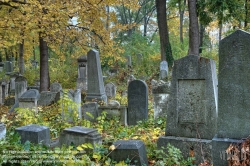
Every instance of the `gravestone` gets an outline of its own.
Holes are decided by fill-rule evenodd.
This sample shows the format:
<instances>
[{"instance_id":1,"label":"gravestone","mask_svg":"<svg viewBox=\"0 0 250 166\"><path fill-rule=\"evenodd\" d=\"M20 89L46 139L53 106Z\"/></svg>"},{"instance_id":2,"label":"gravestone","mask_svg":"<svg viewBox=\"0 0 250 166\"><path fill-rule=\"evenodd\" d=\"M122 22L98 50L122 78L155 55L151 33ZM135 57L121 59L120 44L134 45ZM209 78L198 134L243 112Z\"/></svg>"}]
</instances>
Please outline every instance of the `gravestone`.
<instances>
[{"instance_id":1,"label":"gravestone","mask_svg":"<svg viewBox=\"0 0 250 166\"><path fill-rule=\"evenodd\" d=\"M22 76L18 76L17 78L16 76L15 83L15 103L18 103L18 100L21 96L27 89L27 82L26 78Z\"/></svg>"},{"instance_id":2,"label":"gravestone","mask_svg":"<svg viewBox=\"0 0 250 166\"><path fill-rule=\"evenodd\" d=\"M141 63L143 59L143 55L139 53L140 54L135 55L137 56L137 64L141 64Z\"/></svg>"},{"instance_id":3,"label":"gravestone","mask_svg":"<svg viewBox=\"0 0 250 166\"><path fill-rule=\"evenodd\" d=\"M21 138L21 143L23 144L27 141L31 141L29 142L37 144L41 143L48 146L50 145L50 130L49 128L45 126L41 126L33 124L31 124L29 125L20 127L15 129L18 134L19 132L19 134Z\"/></svg>"},{"instance_id":4,"label":"gravestone","mask_svg":"<svg viewBox=\"0 0 250 166\"><path fill-rule=\"evenodd\" d=\"M20 108L24 108L35 109L36 113L37 111L38 113L37 102L40 97L39 91L35 89L32 89L28 90L22 94L22 95L19 99L19 106Z\"/></svg>"},{"instance_id":5,"label":"gravestone","mask_svg":"<svg viewBox=\"0 0 250 166\"><path fill-rule=\"evenodd\" d=\"M126 65L127 67L131 67L132 65L132 60L130 55L127 55L126 58L127 60Z\"/></svg>"},{"instance_id":6,"label":"gravestone","mask_svg":"<svg viewBox=\"0 0 250 166\"><path fill-rule=\"evenodd\" d=\"M147 120L148 118L148 88L147 84L143 81L139 80L135 80L131 82L128 87L128 125L136 125L138 121Z\"/></svg>"},{"instance_id":7,"label":"gravestone","mask_svg":"<svg viewBox=\"0 0 250 166\"><path fill-rule=\"evenodd\" d=\"M10 73L13 72L13 65L11 61L6 61L4 67L5 65L5 69L6 73Z\"/></svg>"},{"instance_id":8,"label":"gravestone","mask_svg":"<svg viewBox=\"0 0 250 166\"><path fill-rule=\"evenodd\" d=\"M53 92L61 92L62 91L62 87L60 83L54 82L56 83L52 83L50 87L50 91Z\"/></svg>"},{"instance_id":9,"label":"gravestone","mask_svg":"<svg viewBox=\"0 0 250 166\"><path fill-rule=\"evenodd\" d=\"M179 148L180 148L185 158L189 156L190 148L194 148L196 163L202 162L202 157L211 161L211 143L217 128L217 85L216 66L213 60L194 55L189 55L185 57L174 61L174 66L172 72L172 77L170 91L169 101L167 109L167 121L165 135L159 138L157 144L158 148L165 146L169 143ZM204 150L202 154L200 147Z\"/></svg>"},{"instance_id":10,"label":"gravestone","mask_svg":"<svg viewBox=\"0 0 250 166\"><path fill-rule=\"evenodd\" d=\"M60 99L60 92L53 92L47 91L43 91L40 93L40 97L38 101L38 106L48 106L53 104L59 101Z\"/></svg>"},{"instance_id":11,"label":"gravestone","mask_svg":"<svg viewBox=\"0 0 250 166\"><path fill-rule=\"evenodd\" d=\"M4 70L4 63L2 62L0 62L0 72L3 72Z\"/></svg>"},{"instance_id":12,"label":"gravestone","mask_svg":"<svg viewBox=\"0 0 250 166\"><path fill-rule=\"evenodd\" d=\"M127 122L127 107L125 106L111 106L107 105L109 106L99 106L98 109L98 116L101 116L103 112L106 112L106 116L107 120L109 120L116 117L119 120L120 124L127 126L128 125Z\"/></svg>"},{"instance_id":13,"label":"gravestone","mask_svg":"<svg viewBox=\"0 0 250 166\"><path fill-rule=\"evenodd\" d=\"M105 93L103 78L102 74L101 65L100 61L99 52L95 50L90 50L87 55L87 60L88 58L87 64L87 68L88 68L87 72L88 77L87 82L88 87L87 90L87 95L85 99L87 101L91 101L95 100L100 101L104 101L104 103L107 103L107 97Z\"/></svg>"},{"instance_id":14,"label":"gravestone","mask_svg":"<svg viewBox=\"0 0 250 166\"><path fill-rule=\"evenodd\" d=\"M151 81L152 87L153 100L154 110L154 119L157 119L159 117L165 117L166 119L167 112L167 108L169 96L170 90L170 84L169 82L165 82L161 80L158 82L154 80Z\"/></svg>"},{"instance_id":15,"label":"gravestone","mask_svg":"<svg viewBox=\"0 0 250 166\"><path fill-rule=\"evenodd\" d=\"M37 67L38 69L38 61L36 60L31 60L32 67L36 69Z\"/></svg>"},{"instance_id":16,"label":"gravestone","mask_svg":"<svg viewBox=\"0 0 250 166\"><path fill-rule=\"evenodd\" d=\"M0 104L4 104L6 95L6 86L7 86L5 81L3 80L1 81L0 82Z\"/></svg>"},{"instance_id":17,"label":"gravestone","mask_svg":"<svg viewBox=\"0 0 250 166\"><path fill-rule=\"evenodd\" d=\"M215 165L222 165L223 161L226 165L226 162L218 157L221 151L225 151L225 147L228 147L231 142L238 142L242 139L249 137L250 115L250 110L249 112L250 104L250 73L249 75L250 68L249 64L250 60L250 33L240 30L235 31L235 32L221 40L219 44L219 70L218 99L218 126L217 135L213 139L213 158Z\"/></svg>"},{"instance_id":18,"label":"gravestone","mask_svg":"<svg viewBox=\"0 0 250 166\"><path fill-rule=\"evenodd\" d=\"M110 156L112 160L119 162L122 161L130 160L130 165L140 166L144 165L147 166L148 164L148 162L146 150L144 143L140 140L119 140L115 142L112 144L116 147L114 151L112 151Z\"/></svg>"},{"instance_id":19,"label":"gravestone","mask_svg":"<svg viewBox=\"0 0 250 166\"><path fill-rule=\"evenodd\" d=\"M84 117L84 119L94 122L95 122L97 117L98 117L98 106L97 102L87 102L89 103L84 103L83 106L82 114ZM87 114L90 114L94 117L92 117Z\"/></svg>"},{"instance_id":20,"label":"gravestone","mask_svg":"<svg viewBox=\"0 0 250 166\"><path fill-rule=\"evenodd\" d=\"M68 145L68 146L73 144L73 145L77 147L79 145L86 143L91 143L95 148L95 144L99 144L99 146L102 142L102 139L101 134L98 133L97 129L89 128L79 126L75 126L73 127L64 129L60 135L59 141L59 145L61 146L64 145Z\"/></svg>"},{"instance_id":21,"label":"gravestone","mask_svg":"<svg viewBox=\"0 0 250 166\"><path fill-rule=\"evenodd\" d=\"M81 93L80 89L78 89L74 90L70 89L67 94L70 99L74 102L75 102L78 115L79 118L82 119L81 102ZM71 109L69 105L68 111L72 113L72 107Z\"/></svg>"},{"instance_id":22,"label":"gravestone","mask_svg":"<svg viewBox=\"0 0 250 166\"><path fill-rule=\"evenodd\" d=\"M77 85L77 89L82 89L80 90L86 91L87 89L87 56L81 56L77 59L78 63L78 72Z\"/></svg>"},{"instance_id":23,"label":"gravestone","mask_svg":"<svg viewBox=\"0 0 250 166\"><path fill-rule=\"evenodd\" d=\"M18 73L12 73L14 74L10 74L10 94L15 94L15 81L16 77L20 76L19 75Z\"/></svg>"},{"instance_id":24,"label":"gravestone","mask_svg":"<svg viewBox=\"0 0 250 166\"><path fill-rule=\"evenodd\" d=\"M5 138L6 134L6 127L4 123L0 122L0 140Z\"/></svg>"},{"instance_id":25,"label":"gravestone","mask_svg":"<svg viewBox=\"0 0 250 166\"><path fill-rule=\"evenodd\" d=\"M165 79L168 75L168 65L167 61L162 61L160 64L160 79Z\"/></svg>"},{"instance_id":26,"label":"gravestone","mask_svg":"<svg viewBox=\"0 0 250 166\"><path fill-rule=\"evenodd\" d=\"M109 83L105 85L105 90L107 97L115 97L116 95L116 87L113 83Z\"/></svg>"}]
</instances>

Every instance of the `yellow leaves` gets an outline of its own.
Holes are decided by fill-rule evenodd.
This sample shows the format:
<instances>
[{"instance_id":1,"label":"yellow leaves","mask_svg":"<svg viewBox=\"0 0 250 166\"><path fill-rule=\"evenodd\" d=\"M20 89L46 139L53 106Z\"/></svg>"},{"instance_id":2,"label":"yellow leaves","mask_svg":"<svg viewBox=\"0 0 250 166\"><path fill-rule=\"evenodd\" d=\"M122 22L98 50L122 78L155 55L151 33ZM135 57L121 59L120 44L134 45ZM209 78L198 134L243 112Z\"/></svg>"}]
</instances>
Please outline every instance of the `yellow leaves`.
<instances>
[{"instance_id":1,"label":"yellow leaves","mask_svg":"<svg viewBox=\"0 0 250 166\"><path fill-rule=\"evenodd\" d=\"M114 151L116 147L115 146L115 145L111 145L109 148L109 150L113 151L113 149Z\"/></svg>"}]
</instances>

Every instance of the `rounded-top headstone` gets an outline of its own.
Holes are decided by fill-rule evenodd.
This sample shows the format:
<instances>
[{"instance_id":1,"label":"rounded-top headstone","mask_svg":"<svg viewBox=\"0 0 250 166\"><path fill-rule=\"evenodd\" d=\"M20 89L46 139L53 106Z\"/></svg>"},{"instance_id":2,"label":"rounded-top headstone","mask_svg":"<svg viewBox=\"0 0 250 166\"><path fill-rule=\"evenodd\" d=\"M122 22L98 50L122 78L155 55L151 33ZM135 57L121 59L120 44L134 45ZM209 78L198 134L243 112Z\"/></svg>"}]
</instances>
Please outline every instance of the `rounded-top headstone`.
<instances>
[{"instance_id":1,"label":"rounded-top headstone","mask_svg":"<svg viewBox=\"0 0 250 166\"><path fill-rule=\"evenodd\" d=\"M26 81L27 83L27 79L25 77L21 76L17 76L15 80L15 82L21 82Z\"/></svg>"},{"instance_id":2,"label":"rounded-top headstone","mask_svg":"<svg viewBox=\"0 0 250 166\"><path fill-rule=\"evenodd\" d=\"M53 92L59 92L63 89L62 88L61 84L60 84L56 82L56 83L51 84L50 91Z\"/></svg>"}]
</instances>

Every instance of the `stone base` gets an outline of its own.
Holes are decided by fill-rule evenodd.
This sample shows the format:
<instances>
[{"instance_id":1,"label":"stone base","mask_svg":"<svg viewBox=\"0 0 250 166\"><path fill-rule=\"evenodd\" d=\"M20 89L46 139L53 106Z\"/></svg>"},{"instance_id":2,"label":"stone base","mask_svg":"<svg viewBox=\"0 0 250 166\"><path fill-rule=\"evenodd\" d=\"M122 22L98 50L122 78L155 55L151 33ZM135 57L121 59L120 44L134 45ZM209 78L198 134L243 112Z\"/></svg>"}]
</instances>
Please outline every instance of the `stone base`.
<instances>
[{"instance_id":1,"label":"stone base","mask_svg":"<svg viewBox=\"0 0 250 166\"><path fill-rule=\"evenodd\" d=\"M190 152L192 147L194 149L195 159L195 164L197 165L203 162L204 162L203 159L210 162L212 161L211 146L212 148L212 140L201 139L191 138L181 137L167 136L163 136L159 138L157 142L157 149L161 149L163 146L165 152L167 153L167 144L169 143L175 147L181 150L183 156L186 160L189 156L190 158Z\"/></svg>"},{"instance_id":2,"label":"stone base","mask_svg":"<svg viewBox=\"0 0 250 166\"><path fill-rule=\"evenodd\" d=\"M106 94L91 94L87 93L87 95L85 99L85 101L95 102L99 102L104 101L105 105L107 102L107 98Z\"/></svg>"},{"instance_id":3,"label":"stone base","mask_svg":"<svg viewBox=\"0 0 250 166\"><path fill-rule=\"evenodd\" d=\"M228 166L227 156L228 158L230 154L227 155L226 150L232 142L237 144L242 142L242 140L229 139L223 138L218 138L215 136L212 140L212 151L213 165L216 166Z\"/></svg>"},{"instance_id":4,"label":"stone base","mask_svg":"<svg viewBox=\"0 0 250 166\"><path fill-rule=\"evenodd\" d=\"M105 112L103 111L107 112L107 118L119 117L118 118L121 124L126 126L128 125L127 122L127 107L125 106L101 106L99 107L98 108L98 116L100 116L102 112Z\"/></svg>"}]
</instances>

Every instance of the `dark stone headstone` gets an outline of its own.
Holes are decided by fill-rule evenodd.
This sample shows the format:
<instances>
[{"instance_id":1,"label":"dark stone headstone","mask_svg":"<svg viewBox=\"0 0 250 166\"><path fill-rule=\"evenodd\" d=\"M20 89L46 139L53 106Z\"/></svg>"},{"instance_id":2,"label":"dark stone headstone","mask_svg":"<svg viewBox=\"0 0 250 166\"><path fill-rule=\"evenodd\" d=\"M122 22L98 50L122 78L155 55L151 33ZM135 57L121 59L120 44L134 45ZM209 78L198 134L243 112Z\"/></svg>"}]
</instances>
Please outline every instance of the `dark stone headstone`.
<instances>
[{"instance_id":1,"label":"dark stone headstone","mask_svg":"<svg viewBox=\"0 0 250 166\"><path fill-rule=\"evenodd\" d=\"M87 84L88 88L87 89L87 95L85 99L87 101L91 101L95 100L100 101L105 101L103 102L107 103L107 97L105 93L103 78L100 61L99 52L95 50L90 50L87 55L87 60L88 58L87 65L87 76L88 74Z\"/></svg>"},{"instance_id":2,"label":"dark stone headstone","mask_svg":"<svg viewBox=\"0 0 250 166\"><path fill-rule=\"evenodd\" d=\"M18 132L21 137L21 142L22 144L26 142L27 141L31 141L29 142L34 143L36 144L41 143L45 145L49 145L50 143L50 130L49 128L45 126L41 126L33 124L29 124L31 125L24 126L17 128L16 127L16 132Z\"/></svg>"},{"instance_id":3,"label":"dark stone headstone","mask_svg":"<svg viewBox=\"0 0 250 166\"><path fill-rule=\"evenodd\" d=\"M128 125L136 125L138 121L147 120L148 118L148 88L147 84L143 81L139 80L135 80L131 82L130 83L128 87Z\"/></svg>"},{"instance_id":4,"label":"dark stone headstone","mask_svg":"<svg viewBox=\"0 0 250 166\"><path fill-rule=\"evenodd\" d=\"M144 165L148 166L148 162L146 150L145 146L143 142L139 140L119 140L115 142L112 144L116 147L114 151L111 152L111 159L118 162L121 161L126 161L127 159L131 160L130 165L140 166Z\"/></svg>"}]
</instances>

